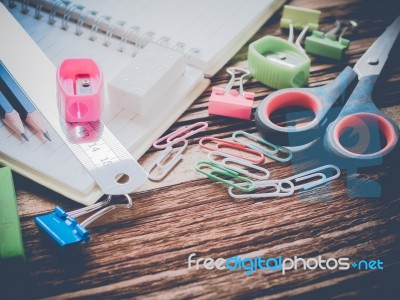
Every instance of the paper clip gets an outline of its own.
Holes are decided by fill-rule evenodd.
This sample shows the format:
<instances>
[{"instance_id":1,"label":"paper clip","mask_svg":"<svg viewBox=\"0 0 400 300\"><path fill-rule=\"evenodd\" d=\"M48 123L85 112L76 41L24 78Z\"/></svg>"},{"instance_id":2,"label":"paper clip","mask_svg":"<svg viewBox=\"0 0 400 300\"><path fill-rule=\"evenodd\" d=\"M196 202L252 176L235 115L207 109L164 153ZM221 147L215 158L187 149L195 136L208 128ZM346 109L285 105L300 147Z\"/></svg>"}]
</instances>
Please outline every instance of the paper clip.
<instances>
[{"instance_id":1,"label":"paper clip","mask_svg":"<svg viewBox=\"0 0 400 300\"><path fill-rule=\"evenodd\" d=\"M149 180L158 181L164 178L172 169L183 157L183 153L185 149L186 149L188 145L188 140L183 140L184 144L178 151L170 160L168 163L164 163L166 162L169 155L173 150L172 146L169 146L163 150L158 158L153 162L149 168L148 175ZM153 175L151 174L153 170L156 166L157 167L162 170L162 173L161 173L157 175Z\"/></svg>"},{"instance_id":2,"label":"paper clip","mask_svg":"<svg viewBox=\"0 0 400 300\"><path fill-rule=\"evenodd\" d=\"M111 200L112 196L110 195L104 200L93 205L69 212L67 212L62 208L57 205L52 213L40 216L35 218L35 222L39 228L49 235L60 247L70 246L89 242L91 236L89 232L86 228L87 226L102 216L116 208L130 208L132 205L132 200L129 195L125 194L126 199L128 200L128 204L125 205L121 204L112 205L105 207ZM99 209L99 208L103 208L79 224L76 218Z\"/></svg>"},{"instance_id":3,"label":"paper clip","mask_svg":"<svg viewBox=\"0 0 400 300\"><path fill-rule=\"evenodd\" d=\"M326 165L307 171L306 171L290 177L284 179L293 182L294 186L294 191L301 190L305 191L333 180L339 177L341 173L339 167L332 165ZM327 177L324 173L320 172L328 169L332 169L336 171L334 175ZM317 179L310 182L312 178ZM282 187L282 190L285 191L286 189ZM300 183L305 181L305 183Z\"/></svg>"},{"instance_id":4,"label":"paper clip","mask_svg":"<svg viewBox=\"0 0 400 300\"><path fill-rule=\"evenodd\" d=\"M245 160L232 156L228 154L217 151L210 151L207 156L210 162L211 162L238 172L248 177L258 180L265 180L269 178L270 172L265 168L252 164ZM262 176L256 174L248 171L246 169L233 167L228 163L230 163L246 167L257 172L263 173ZM218 162L214 157L219 156L223 157L222 161Z\"/></svg>"},{"instance_id":5,"label":"paper clip","mask_svg":"<svg viewBox=\"0 0 400 300\"><path fill-rule=\"evenodd\" d=\"M235 131L232 136L234 141L241 143L245 145L249 148L259 151L264 154L264 155L273 159L280 162L286 162L291 159L293 155L292 151L287 148L273 144L259 137L244 131ZM244 136L249 139L258 142L263 146L253 143L245 143L240 140L237 136ZM278 156L279 151L286 155L283 158Z\"/></svg>"},{"instance_id":6,"label":"paper clip","mask_svg":"<svg viewBox=\"0 0 400 300\"><path fill-rule=\"evenodd\" d=\"M199 144L201 148L211 151L218 151L240 159L248 161L255 164L259 164L264 162L264 156L261 152L247 147L243 144L216 138L210 137L204 137L200 139ZM255 158L248 158L241 155L236 155L232 152L228 152L221 150L224 148L233 149L242 152L255 156ZM205 145L204 142L211 142L216 144L215 147L210 147Z\"/></svg>"},{"instance_id":7,"label":"paper clip","mask_svg":"<svg viewBox=\"0 0 400 300\"><path fill-rule=\"evenodd\" d=\"M239 175L238 172L211 162L203 161L199 161L195 167L196 171L206 176L213 181L220 182L229 186L240 190L244 192L251 192L255 187L255 182L245 177ZM240 185L233 182L234 181L224 179L218 176L219 175L229 177L229 178L241 180L244 185ZM201 165L205 165L212 169L209 173L202 170Z\"/></svg>"},{"instance_id":8,"label":"paper clip","mask_svg":"<svg viewBox=\"0 0 400 300\"><path fill-rule=\"evenodd\" d=\"M205 131L208 127L208 123L206 122L197 122L197 123L177 129L177 130L168 134L157 140L153 143L153 147L157 149L163 149L173 145L184 140L189 137L201 131ZM161 143L166 142L163 144ZM197 129L195 128L198 127Z\"/></svg>"},{"instance_id":9,"label":"paper clip","mask_svg":"<svg viewBox=\"0 0 400 300\"><path fill-rule=\"evenodd\" d=\"M340 60L345 50L349 48L350 40L343 38L344 33L350 28L352 30L357 26L357 22L351 21L336 21L335 28L324 34L324 33L320 31L314 30L311 36L308 36L305 40L305 48L307 53L309 53L338 60ZM336 37L337 34L342 27L341 33Z\"/></svg>"},{"instance_id":10,"label":"paper clip","mask_svg":"<svg viewBox=\"0 0 400 300\"><path fill-rule=\"evenodd\" d=\"M236 199L250 198L254 199L259 198L285 197L293 195L294 191L294 185L291 181L285 180L269 180L265 181L261 181L255 182L255 188L274 188L274 190L270 192L263 193L241 194L235 194L232 187L229 187L228 192L230 196ZM290 188L285 188L283 192L282 184L288 184ZM243 182L237 185L243 185Z\"/></svg>"},{"instance_id":11,"label":"paper clip","mask_svg":"<svg viewBox=\"0 0 400 300\"><path fill-rule=\"evenodd\" d=\"M243 87L243 79L246 77L251 76L251 74L248 70L241 68L235 67L227 68L227 72L232 76L228 84L224 89L220 87L213 87L211 95L209 99L208 111L209 115L218 115L237 118L242 119L250 120L251 114L252 105L254 101L255 94L251 92L244 92ZM245 73L239 78L239 91L232 89L235 82L235 75L237 71Z\"/></svg>"}]
</instances>

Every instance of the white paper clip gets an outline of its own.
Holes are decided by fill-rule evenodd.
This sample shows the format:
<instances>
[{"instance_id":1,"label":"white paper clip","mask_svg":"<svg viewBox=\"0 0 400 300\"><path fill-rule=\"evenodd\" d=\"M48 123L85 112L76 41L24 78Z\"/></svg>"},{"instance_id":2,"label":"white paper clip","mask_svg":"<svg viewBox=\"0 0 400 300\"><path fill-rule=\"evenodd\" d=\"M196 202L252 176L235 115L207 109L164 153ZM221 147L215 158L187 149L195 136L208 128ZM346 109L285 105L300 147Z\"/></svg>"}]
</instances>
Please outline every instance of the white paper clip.
<instances>
[{"instance_id":1,"label":"white paper clip","mask_svg":"<svg viewBox=\"0 0 400 300\"><path fill-rule=\"evenodd\" d=\"M340 174L340 170L337 166L331 165L326 165L307 171L298 174L284 179L290 181L294 184L294 191L301 190L305 191L320 185L322 185L339 177L341 173ZM337 172L328 178L325 173L321 172L328 169L332 169ZM288 189L282 187L283 192ZM309 181L314 178L317 180ZM300 183L305 181L305 183Z\"/></svg>"},{"instance_id":2,"label":"white paper clip","mask_svg":"<svg viewBox=\"0 0 400 300\"><path fill-rule=\"evenodd\" d=\"M222 152L216 151L212 151L208 153L208 157L209 161L232 170L233 170L246 176L258 180L264 180L269 179L270 173L267 169L253 164L247 161ZM260 172L264 175L258 175L254 173L242 168L234 167L230 164L234 164L243 166L253 170L256 172ZM224 157L220 162L215 159L216 156Z\"/></svg>"},{"instance_id":3,"label":"white paper clip","mask_svg":"<svg viewBox=\"0 0 400 300\"><path fill-rule=\"evenodd\" d=\"M294 185L291 181L286 179L282 180L271 180L255 182L255 188L274 188L274 190L270 192L260 193L253 193L251 194L247 193L235 194L233 191L235 190L231 187L229 187L228 192L230 196L236 199L240 199L249 198L253 199L262 198L285 197L293 195L295 190ZM283 188L282 184L287 184L290 188ZM242 186L247 183L239 183L238 185Z\"/></svg>"},{"instance_id":4,"label":"white paper clip","mask_svg":"<svg viewBox=\"0 0 400 300\"><path fill-rule=\"evenodd\" d=\"M155 181L159 181L163 179L172 169L183 157L183 153L185 149L186 149L188 145L188 141L184 139L184 145L180 147L180 148L176 154L172 157L168 163L165 162L168 160L169 155L173 150L172 146L169 146L162 151L160 155L151 165L148 172L148 178L151 180ZM154 168L155 168L157 167L162 171L160 174L154 175L151 174Z\"/></svg>"}]
</instances>

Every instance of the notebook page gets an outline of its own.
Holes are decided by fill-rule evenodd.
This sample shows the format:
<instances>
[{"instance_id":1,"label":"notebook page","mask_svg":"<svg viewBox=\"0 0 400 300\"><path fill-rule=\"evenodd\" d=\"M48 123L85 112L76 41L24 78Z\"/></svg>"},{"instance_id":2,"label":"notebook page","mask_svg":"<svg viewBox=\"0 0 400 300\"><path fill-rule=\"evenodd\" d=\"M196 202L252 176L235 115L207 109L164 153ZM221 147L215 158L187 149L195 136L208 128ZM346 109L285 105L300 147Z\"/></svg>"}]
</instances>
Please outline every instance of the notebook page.
<instances>
[{"instance_id":1,"label":"notebook page","mask_svg":"<svg viewBox=\"0 0 400 300\"><path fill-rule=\"evenodd\" d=\"M156 113L157 119L153 114L146 116L140 116L130 113L118 108L107 105L102 118L108 127L127 149L131 151L138 159L151 144L192 102L193 97L187 97L191 90L195 88L202 79L201 72L188 67L184 75L164 98L167 103L162 110ZM10 10L52 61L57 64L66 57L92 57L98 62L102 69L106 80L111 78L129 63L132 58L129 54L123 54L111 48L104 47L86 39L66 32L55 26L51 26L42 20L38 21L30 16L24 16L17 10ZM79 172L74 172L67 169L57 168L62 174L57 179L64 185L69 184L85 193L92 188L94 184L90 177L86 180L75 174L84 174L87 178L87 174L75 157L64 144L59 147L54 146L54 158L50 165L56 165L61 156L64 163L69 166L78 165ZM3 28L12 28L13 30L4 31L1 36L2 40L10 41L17 40L18 45L22 42L16 31L13 18L5 18L1 17L0 23ZM36 59L35 55L28 57L37 52L25 48L23 53L15 53L11 50L2 49L0 57L9 56L9 61L16 65L21 64L14 59L20 55L28 62ZM42 170L42 163L35 164L37 157L42 154L36 151L36 156L32 151L32 158L21 157L21 161L37 171L50 176L54 172L50 169L47 173ZM48 109L45 97L31 97L45 115L53 113L56 108L55 91L49 102L54 103L53 111ZM98 197L102 194L97 190L85 199L73 199L88 205L96 200L93 195ZM51 91L55 89L55 67L53 77L41 84ZM1 152L14 158L13 146ZM29 79L25 78L25 82L19 82L23 86L29 85L37 93ZM58 188L43 184L63 194L62 187ZM1 15L7 16L7 11L0 11ZM1 132L8 131L4 127ZM0 9L6 10L1 4Z\"/></svg>"},{"instance_id":2,"label":"notebook page","mask_svg":"<svg viewBox=\"0 0 400 300\"><path fill-rule=\"evenodd\" d=\"M161 37L166 36L171 38L170 44L171 48L178 42L186 43L185 51L196 48L201 50L199 56L194 57L195 65L210 76L223 66L227 61L284 2L284 0L253 0L249 1L239 0L171 0L167 1L163 0L127 0L111 1L101 0L97 1L85 0L76 0L76 3L82 4L88 9L92 8L98 11L98 16L107 15L114 17L109 24L119 20L126 21L125 29L135 24L141 28L140 35L152 30L156 35L153 40L157 40ZM227 55L226 51L230 51L231 55Z\"/></svg>"}]
</instances>

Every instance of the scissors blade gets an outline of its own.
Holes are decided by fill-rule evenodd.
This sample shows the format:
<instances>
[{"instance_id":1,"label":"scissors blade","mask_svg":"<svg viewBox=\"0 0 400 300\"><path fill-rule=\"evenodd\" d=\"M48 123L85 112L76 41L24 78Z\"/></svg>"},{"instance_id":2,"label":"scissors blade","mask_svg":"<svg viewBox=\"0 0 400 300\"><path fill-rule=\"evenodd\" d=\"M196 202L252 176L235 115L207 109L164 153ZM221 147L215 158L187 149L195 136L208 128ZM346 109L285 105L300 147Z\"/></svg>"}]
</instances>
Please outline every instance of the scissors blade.
<instances>
[{"instance_id":1,"label":"scissors blade","mask_svg":"<svg viewBox=\"0 0 400 300\"><path fill-rule=\"evenodd\" d=\"M395 20L384 32L371 46L359 60L354 67L354 70L358 75L359 80L363 77L371 75L379 75L381 71L387 60L389 53L398 37L400 30L400 15Z\"/></svg>"}]
</instances>

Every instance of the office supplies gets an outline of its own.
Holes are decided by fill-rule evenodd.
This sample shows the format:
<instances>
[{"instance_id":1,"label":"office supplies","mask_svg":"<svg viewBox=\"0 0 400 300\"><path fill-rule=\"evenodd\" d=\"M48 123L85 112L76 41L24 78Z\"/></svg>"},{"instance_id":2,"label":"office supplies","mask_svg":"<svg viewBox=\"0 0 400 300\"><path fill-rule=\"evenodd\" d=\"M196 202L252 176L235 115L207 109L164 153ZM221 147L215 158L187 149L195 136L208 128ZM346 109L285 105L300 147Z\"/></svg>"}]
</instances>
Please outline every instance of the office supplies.
<instances>
[{"instance_id":1,"label":"office supplies","mask_svg":"<svg viewBox=\"0 0 400 300\"><path fill-rule=\"evenodd\" d=\"M110 100L113 105L117 105L124 109L140 115L146 115L156 105L162 104L162 99L165 95L181 77L185 70L184 55L171 49L155 44L149 44L133 58L131 62L119 73L110 81L108 87Z\"/></svg>"},{"instance_id":2,"label":"office supplies","mask_svg":"<svg viewBox=\"0 0 400 300\"><path fill-rule=\"evenodd\" d=\"M251 75L249 71L245 69L236 67L227 68L227 72L232 76L228 84L224 89L219 87L212 87L212 93L209 99L208 110L209 115L218 115L232 117L236 118L249 120L251 117L251 112L252 106L254 99L255 94L250 92L243 92L243 79ZM239 91L232 89L232 88L235 83L235 78L236 72L240 72L245 73L239 77Z\"/></svg>"},{"instance_id":3,"label":"office supplies","mask_svg":"<svg viewBox=\"0 0 400 300\"><path fill-rule=\"evenodd\" d=\"M305 171L284 179L287 181L291 181L295 187L285 188L282 184L280 189L284 192L288 192L292 190L296 191L301 190L305 191L318 186L322 185L339 177L341 173L339 168L337 166L328 164L320 167L315 168L311 170ZM333 175L327 177L325 173L328 173L329 169Z\"/></svg>"},{"instance_id":4,"label":"office supplies","mask_svg":"<svg viewBox=\"0 0 400 300\"><path fill-rule=\"evenodd\" d=\"M154 181L158 181L164 178L172 169L183 157L183 151L187 148L188 144L187 138L195 134L208 128L208 122L198 122L187 126L184 126L168 134L157 140L153 143L153 147L157 149L164 149L159 156L150 166L148 172L148 178ZM173 157L169 158L170 153L174 150L172 146L182 142L184 143ZM153 171L154 168L157 171Z\"/></svg>"},{"instance_id":5,"label":"office supplies","mask_svg":"<svg viewBox=\"0 0 400 300\"><path fill-rule=\"evenodd\" d=\"M28 141L22 121L19 114L18 113L12 106L0 89L0 116L4 123L13 131L22 137L27 141Z\"/></svg>"},{"instance_id":6,"label":"office supplies","mask_svg":"<svg viewBox=\"0 0 400 300\"><path fill-rule=\"evenodd\" d=\"M247 193L235 193L233 188L229 186L228 192L230 196L236 199L250 198L252 199L278 197L285 197L293 195L297 191L301 190L306 191L331 181L340 177L341 172L337 166L331 165L323 165L325 166L318 167L311 170L305 171L287 178L275 180L264 180L255 182L255 189L260 188L265 192L251 194ZM238 183L237 185L241 187L246 186L248 183Z\"/></svg>"},{"instance_id":7,"label":"office supplies","mask_svg":"<svg viewBox=\"0 0 400 300\"><path fill-rule=\"evenodd\" d=\"M390 51L400 32L400 16L394 21L357 62L353 69L346 67L333 82L321 87L306 89L291 89L274 92L264 99L257 110L255 119L257 128L263 136L287 145L295 146L304 144L323 136L325 149L342 158L353 158L359 160L358 162L381 163L382 158L392 152L398 143L399 131L398 125L378 109L373 103L371 97L372 90L387 59ZM294 126L279 126L271 121L270 117L273 112L279 109L286 108L291 106L299 106L312 111L315 116L311 122ZM335 120L328 125L327 116L332 106L350 84L356 79L357 75L359 81L346 103ZM355 144L351 137L356 138Z\"/></svg>"},{"instance_id":8,"label":"office supplies","mask_svg":"<svg viewBox=\"0 0 400 300\"><path fill-rule=\"evenodd\" d=\"M297 39L296 44L293 44L292 39L293 34L292 31L289 37L289 42L278 37L272 36L266 36L257 40L249 45L248 54L248 67L254 78L266 85L276 89L292 87L299 87L308 84L309 75L311 62L308 56L304 52L299 43L307 30L304 29Z\"/></svg>"},{"instance_id":9,"label":"office supplies","mask_svg":"<svg viewBox=\"0 0 400 300\"><path fill-rule=\"evenodd\" d=\"M205 130L209 127L207 122L197 122L191 125L185 126L184 126L175 131L170 133L170 134L164 136L153 143L153 147L157 149L163 149L185 140L189 137L192 136L197 133ZM165 141L167 143L162 143Z\"/></svg>"},{"instance_id":10,"label":"office supplies","mask_svg":"<svg viewBox=\"0 0 400 300\"><path fill-rule=\"evenodd\" d=\"M264 154L264 155L273 159L280 162L287 162L292 158L293 154L291 150L287 148L273 144L255 135L248 133L244 131L237 131L232 134L232 139L236 142L241 143L245 145L249 148L259 151ZM250 143L242 142L244 141L238 137L241 136L253 141L257 142L259 143Z\"/></svg>"},{"instance_id":11,"label":"office supplies","mask_svg":"<svg viewBox=\"0 0 400 300\"><path fill-rule=\"evenodd\" d=\"M70 58L64 60L57 69L57 74L56 78L57 86L58 105L60 114L66 122L92 122L100 120L102 109L103 76L100 69L94 60L86 58Z\"/></svg>"},{"instance_id":12,"label":"office supplies","mask_svg":"<svg viewBox=\"0 0 400 300\"><path fill-rule=\"evenodd\" d=\"M234 193L234 189L231 187L228 188L228 192L231 197L237 199L252 198L250 199L266 198L281 197L285 197L293 195L294 191L294 184L288 180L284 179L282 180L271 180L259 181L255 182L255 189L259 188L264 191L261 193L251 193L253 194L245 193ZM281 188L284 184L289 186L287 189L286 187L284 192ZM244 185L242 182L237 185Z\"/></svg>"},{"instance_id":13,"label":"office supplies","mask_svg":"<svg viewBox=\"0 0 400 300\"><path fill-rule=\"evenodd\" d=\"M298 30L302 30L306 27L308 27L307 30L310 31L317 30L319 26L319 21L321 12L317 10L306 8L293 6L289 5L285 5L283 10L282 17L280 21L280 28L288 28L292 27Z\"/></svg>"},{"instance_id":14,"label":"office supplies","mask_svg":"<svg viewBox=\"0 0 400 300\"><path fill-rule=\"evenodd\" d=\"M106 206L111 201L112 197L110 194L106 199L93 205L69 212L66 212L61 206L56 206L52 213L40 216L34 219L37 226L56 242L62 248L70 247L75 245L89 242L91 238L90 232L86 228L87 226L107 213L117 208L130 208L132 205L132 200L129 195L124 195L128 202L126 205L122 204L117 204ZM75 219L83 215L96 211L97 209L98 211L88 218L80 223Z\"/></svg>"},{"instance_id":15,"label":"office supplies","mask_svg":"<svg viewBox=\"0 0 400 300\"><path fill-rule=\"evenodd\" d=\"M30 127L39 132L43 134L50 142L51 140L50 136L42 119L42 117L28 96L17 82L13 77L1 59L0 62L0 88L3 92L3 93L12 104L19 113L22 118Z\"/></svg>"},{"instance_id":16,"label":"office supplies","mask_svg":"<svg viewBox=\"0 0 400 300\"><path fill-rule=\"evenodd\" d=\"M243 144L216 138L210 137L203 137L199 142L200 147L207 150L212 151L217 151L248 161L252 163L258 164L263 163L265 159L263 154L259 151L251 149L247 147ZM216 145L213 147L209 146L205 143L211 143ZM238 150L236 151L228 151L222 150L226 148L233 150Z\"/></svg>"},{"instance_id":17,"label":"office supplies","mask_svg":"<svg viewBox=\"0 0 400 300\"><path fill-rule=\"evenodd\" d=\"M160 137L165 131L205 89L209 82L203 75L211 76L221 68L229 59L284 2L279 0L254 0L251 7L242 1L223 0L216 3L211 0L199 2L172 5L163 1L157 0L151 4L143 0L134 1L120 0L117 5L108 1L97 1L94 8L92 2L85 0L78 2L86 8L80 13L73 13L70 18L70 24L78 23L67 30L60 29L61 21L51 26L46 21L53 2L45 0L42 3L42 19L38 21L32 14L24 15L17 9L6 8L0 3L0 25L8 30L0 30L0 39L7 42L0 47L0 56L15 77L46 118L53 118L58 112L56 101L56 88L54 81L56 70L52 64L59 65L62 60L69 57L90 57L96 61L102 70L106 84L126 67L133 54L138 54L150 41L148 32L155 32L151 40L155 43L169 37L169 43L161 44L182 52L185 57L189 57L185 65L185 72L175 84L164 96L160 105L155 105L156 109L145 115L138 115L108 104L111 100L105 92L105 108L102 114L102 121L130 153L137 159L146 151L153 141ZM88 205L98 200L102 194L101 190L60 138L57 133L48 127L53 142L45 144L33 137L24 149L17 143L0 143L0 161L10 166L15 171L72 199ZM96 18L104 15L113 16L113 20L123 20L127 21L124 27L118 26L114 30L108 47L103 45L107 35L103 34L114 22L100 21L96 42L89 40L91 26ZM53 20L61 20L67 8L63 5L56 9ZM5 130L0 130L0 139L4 141L10 133ZM188 55L193 48L200 49L200 54ZM223 19L218 12L223 8L227 14ZM202 10L204 18L195 17ZM236 18L234 24L228 25L231 18ZM178 42L186 45L177 47ZM82 33L77 36L76 29ZM24 27L28 34L17 23ZM30 2L34 6L39 3ZM210 6L214 8L210 14ZM18 22L10 14L12 13Z\"/></svg>"},{"instance_id":18,"label":"office supplies","mask_svg":"<svg viewBox=\"0 0 400 300\"><path fill-rule=\"evenodd\" d=\"M250 177L256 180L265 180L269 178L270 172L266 169L248 162L248 161L241 159L225 153L217 151L210 151L207 156L209 161L220 166L225 167L238 172L248 177ZM217 157L222 157L221 163L217 159ZM263 175L257 175L257 173L261 173ZM247 169L254 171L252 172L248 171ZM241 167L234 167L239 166Z\"/></svg>"},{"instance_id":19,"label":"office supplies","mask_svg":"<svg viewBox=\"0 0 400 300\"><path fill-rule=\"evenodd\" d=\"M343 38L344 34L350 27L352 31L357 25L357 22L351 21L335 21L335 28L324 34L323 32L315 30L313 31L311 36L306 37L305 42L305 48L306 52L312 54L339 60L341 59L345 50L349 48L350 40ZM340 33L337 38L336 36L342 27L342 29Z\"/></svg>"},{"instance_id":20,"label":"office supplies","mask_svg":"<svg viewBox=\"0 0 400 300\"><path fill-rule=\"evenodd\" d=\"M184 139L184 143L173 157L169 159L168 156L173 150L173 146L169 146L163 150L159 156L150 166L148 170L148 177L150 180L157 181L162 180L172 169L183 157L183 153L185 149L186 149L188 145L188 141ZM157 173L152 171L156 168L158 168L162 171Z\"/></svg>"},{"instance_id":21,"label":"office supplies","mask_svg":"<svg viewBox=\"0 0 400 300\"><path fill-rule=\"evenodd\" d=\"M2 167L0 170L0 259L6 259L25 260L25 257L20 224L18 212L17 203L11 169L7 167Z\"/></svg>"},{"instance_id":22,"label":"office supplies","mask_svg":"<svg viewBox=\"0 0 400 300\"><path fill-rule=\"evenodd\" d=\"M244 192L249 192L255 189L255 183L251 180L238 174L240 173L229 168L223 167L218 164L211 162L205 161L201 161L196 164L196 171L206 176L213 181L220 182ZM233 180L237 180L241 181L238 183L245 183L248 185L240 185L234 182ZM208 173L204 170L205 168L211 169ZM231 181L222 177L228 177L232 179Z\"/></svg>"},{"instance_id":23,"label":"office supplies","mask_svg":"<svg viewBox=\"0 0 400 300\"><path fill-rule=\"evenodd\" d=\"M319 21L320 11L293 6L285 5L280 24L282 28L289 28L289 36L288 41L272 36L266 36L250 44L248 52L248 67L254 77L258 80L266 85L276 89L295 87L300 87L308 84L308 81L311 63L309 58L304 52L301 42L307 31L317 29L319 25ZM294 44L294 28L302 30Z\"/></svg>"},{"instance_id":24,"label":"office supplies","mask_svg":"<svg viewBox=\"0 0 400 300\"><path fill-rule=\"evenodd\" d=\"M143 184L147 179L147 174L105 126L99 121L101 110L103 79L102 74L96 63L90 59L66 59L61 63L56 74L58 102L61 118L57 119L49 119L53 127L61 137L65 143L92 177L103 192L108 195L121 195L131 193ZM86 122L72 123L73 130L71 130L71 122L84 121ZM125 177L124 182L120 181L120 177ZM90 129L84 126L91 125Z\"/></svg>"}]
</instances>

